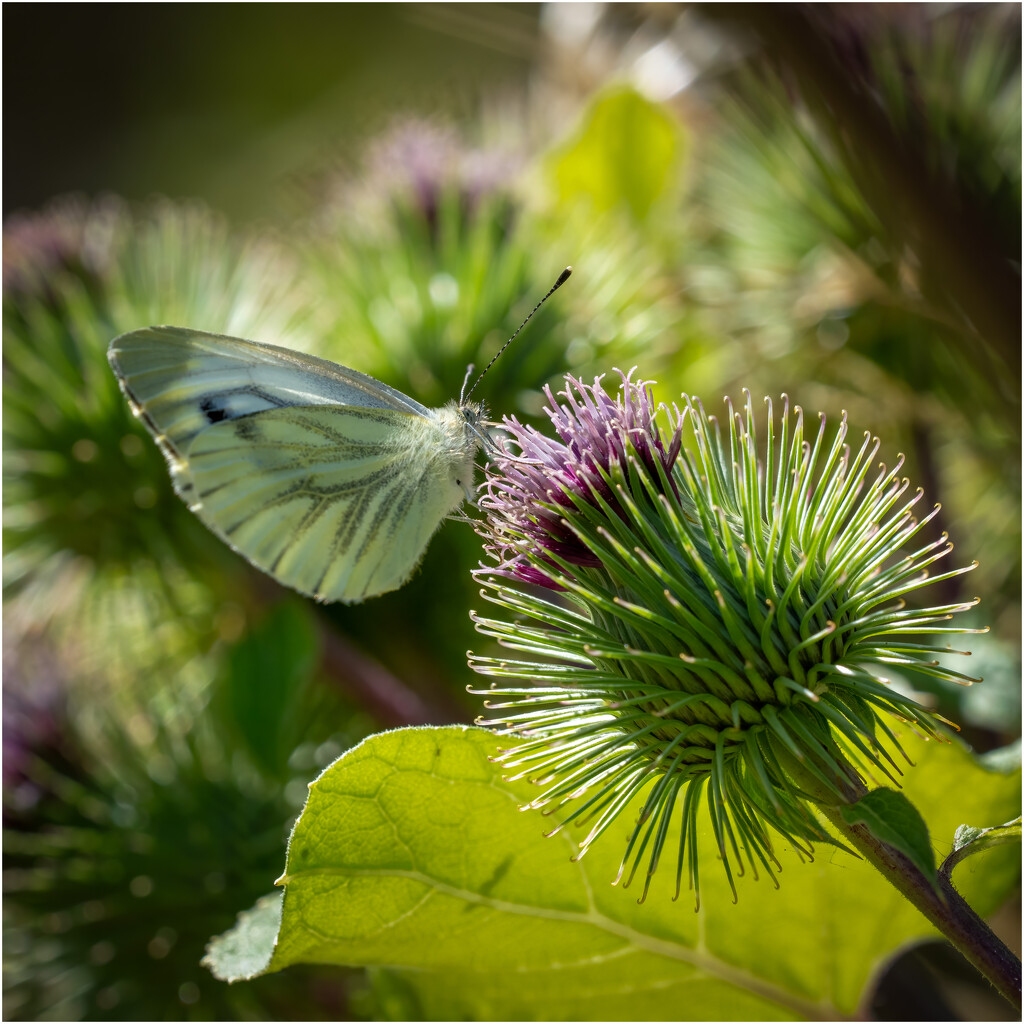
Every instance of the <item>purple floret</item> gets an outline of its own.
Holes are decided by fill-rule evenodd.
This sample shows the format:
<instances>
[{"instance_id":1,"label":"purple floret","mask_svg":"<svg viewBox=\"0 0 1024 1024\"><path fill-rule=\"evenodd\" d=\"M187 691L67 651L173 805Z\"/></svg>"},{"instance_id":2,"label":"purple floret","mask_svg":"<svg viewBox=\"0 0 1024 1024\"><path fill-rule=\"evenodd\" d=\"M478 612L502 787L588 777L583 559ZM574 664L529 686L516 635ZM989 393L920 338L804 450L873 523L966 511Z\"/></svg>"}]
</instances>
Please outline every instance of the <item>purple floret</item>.
<instances>
[{"instance_id":1,"label":"purple floret","mask_svg":"<svg viewBox=\"0 0 1024 1024\"><path fill-rule=\"evenodd\" d=\"M480 505L487 517L483 530L486 548L499 565L487 571L555 589L564 589L536 563L557 566L554 558L574 565L598 567L600 561L565 523L559 509L571 509L580 498L598 507L603 503L624 518L624 513L607 480L610 470L633 458L647 470L649 479L668 479L681 447L681 420L669 414L670 436L665 444L656 416L664 407L655 405L649 382L632 382L631 375L618 371L622 380L618 396L609 395L602 386L603 374L590 386L568 375L560 404L548 386L544 390L548 404L545 409L559 437L547 437L513 417L505 417L501 425L507 436L499 439L483 484Z\"/></svg>"}]
</instances>

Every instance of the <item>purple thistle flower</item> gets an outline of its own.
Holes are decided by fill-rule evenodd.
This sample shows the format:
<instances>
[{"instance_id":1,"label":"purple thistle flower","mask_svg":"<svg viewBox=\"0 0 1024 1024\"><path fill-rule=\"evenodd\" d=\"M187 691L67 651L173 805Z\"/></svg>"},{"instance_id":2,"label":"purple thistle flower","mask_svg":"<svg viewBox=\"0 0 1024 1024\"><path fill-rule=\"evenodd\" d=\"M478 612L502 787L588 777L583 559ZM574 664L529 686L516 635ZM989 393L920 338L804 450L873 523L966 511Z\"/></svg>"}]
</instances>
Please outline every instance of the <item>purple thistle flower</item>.
<instances>
[{"instance_id":1,"label":"purple thistle flower","mask_svg":"<svg viewBox=\"0 0 1024 1024\"><path fill-rule=\"evenodd\" d=\"M669 480L681 443L681 421L672 416L667 446L656 418L657 411L648 382L632 382L632 372L615 371L621 376L620 394L613 399L602 387L603 374L590 387L568 375L561 405L548 385L543 389L549 405L545 410L561 440L549 438L514 417L505 419L502 426L509 436L497 441L497 453L489 465L480 506L488 515L485 549L500 563L496 572L553 589L563 589L522 554L523 542L534 548L541 559L554 566L551 555L576 566L598 566L600 561L568 526L563 514L580 501L608 508L623 519L627 515L607 482L611 468L626 464L627 454L633 452L647 473ZM518 545L509 538L518 535L523 539Z\"/></svg>"}]
</instances>

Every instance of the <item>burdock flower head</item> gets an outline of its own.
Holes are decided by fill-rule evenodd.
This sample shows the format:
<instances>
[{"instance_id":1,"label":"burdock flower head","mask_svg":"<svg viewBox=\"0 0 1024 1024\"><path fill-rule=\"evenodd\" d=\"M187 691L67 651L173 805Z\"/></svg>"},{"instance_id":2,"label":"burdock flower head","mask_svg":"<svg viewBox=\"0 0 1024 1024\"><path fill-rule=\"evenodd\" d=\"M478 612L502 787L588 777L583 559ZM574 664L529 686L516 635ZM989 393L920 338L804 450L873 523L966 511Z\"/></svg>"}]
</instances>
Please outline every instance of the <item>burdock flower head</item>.
<instances>
[{"instance_id":1,"label":"burdock flower head","mask_svg":"<svg viewBox=\"0 0 1024 1024\"><path fill-rule=\"evenodd\" d=\"M580 856L641 793L642 807L626 847L619 875L628 885L646 856L646 890L667 845L676 847L676 896L683 878L698 891L697 814L703 799L728 878L748 868L776 877L772 832L809 856L814 841L833 843L812 808L850 803L865 793L865 779L898 784L900 744L889 723L895 718L937 738L943 734L937 715L891 687L884 674L893 664L964 683L973 681L936 660L949 649L928 644L922 634L962 631L947 624L953 613L973 605L911 608L907 595L967 569L931 576L926 569L952 549L945 539L914 542L931 514L918 521L911 512L920 498L894 468L871 468L880 443L868 435L855 453L848 445L845 418L829 443L823 418L814 438L805 439L802 411L784 406L777 422L769 400L764 444L759 446L751 401L720 426L694 398L679 408L655 405L648 385L623 374L618 396L568 377L560 401L546 391L557 440L508 418L484 485L482 534L495 566L477 571L489 600L515 614L514 622L475 616L478 629L531 660L474 656L473 669L494 680L486 694L487 724L516 741L498 756L512 777L530 779L547 787L529 806L559 814L559 825L589 823Z\"/></svg>"}]
</instances>

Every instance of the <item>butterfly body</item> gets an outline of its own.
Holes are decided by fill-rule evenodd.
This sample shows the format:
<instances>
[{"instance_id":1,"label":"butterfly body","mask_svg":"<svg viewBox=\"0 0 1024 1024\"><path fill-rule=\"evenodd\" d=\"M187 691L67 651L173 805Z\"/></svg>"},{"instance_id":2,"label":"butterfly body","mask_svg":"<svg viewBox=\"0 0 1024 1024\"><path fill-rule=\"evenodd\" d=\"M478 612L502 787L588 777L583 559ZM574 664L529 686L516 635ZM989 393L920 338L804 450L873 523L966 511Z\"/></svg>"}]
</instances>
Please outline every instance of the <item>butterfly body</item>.
<instances>
[{"instance_id":1,"label":"butterfly body","mask_svg":"<svg viewBox=\"0 0 1024 1024\"><path fill-rule=\"evenodd\" d=\"M273 346L173 327L153 327L123 335L111 343L108 357L126 395L167 459L176 491L203 522L252 563L294 589L324 601L356 602L400 587L414 571L439 523L473 493L473 462L481 443L482 406L472 403L430 409L373 378L322 359Z\"/></svg>"}]
</instances>

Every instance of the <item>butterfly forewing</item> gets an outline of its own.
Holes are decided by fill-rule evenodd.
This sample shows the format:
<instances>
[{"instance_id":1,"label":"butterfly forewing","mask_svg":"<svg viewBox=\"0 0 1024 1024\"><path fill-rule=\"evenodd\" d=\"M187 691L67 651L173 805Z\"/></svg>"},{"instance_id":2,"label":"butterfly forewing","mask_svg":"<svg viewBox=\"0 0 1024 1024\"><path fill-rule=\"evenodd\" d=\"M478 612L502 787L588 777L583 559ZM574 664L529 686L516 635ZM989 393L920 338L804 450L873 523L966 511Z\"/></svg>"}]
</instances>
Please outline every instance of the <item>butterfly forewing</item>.
<instances>
[{"instance_id":1,"label":"butterfly forewing","mask_svg":"<svg viewBox=\"0 0 1024 1024\"><path fill-rule=\"evenodd\" d=\"M465 498L472 481L472 458L479 444L460 409L431 410L370 377L326 361L267 345L177 328L156 327L121 336L110 345L110 361L128 397L168 459L177 492L212 530L256 565L287 585L323 600L357 601L397 588L411 575L440 521Z\"/></svg>"},{"instance_id":2,"label":"butterfly forewing","mask_svg":"<svg viewBox=\"0 0 1024 1024\"><path fill-rule=\"evenodd\" d=\"M132 400L152 422L146 425L163 435L174 450L182 451L201 430L214 423L271 408L331 404L400 410L425 415L430 411L409 397L368 376L324 360L279 347L174 327L151 327L118 337L110 346L109 360Z\"/></svg>"}]
</instances>

